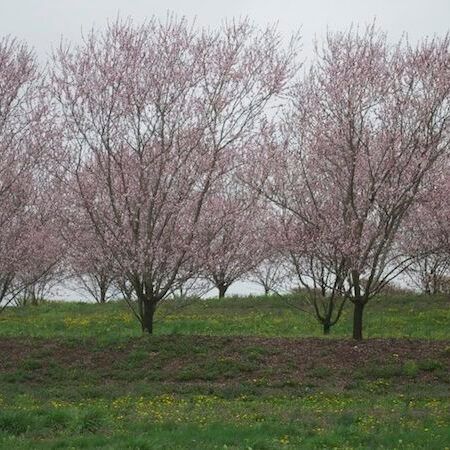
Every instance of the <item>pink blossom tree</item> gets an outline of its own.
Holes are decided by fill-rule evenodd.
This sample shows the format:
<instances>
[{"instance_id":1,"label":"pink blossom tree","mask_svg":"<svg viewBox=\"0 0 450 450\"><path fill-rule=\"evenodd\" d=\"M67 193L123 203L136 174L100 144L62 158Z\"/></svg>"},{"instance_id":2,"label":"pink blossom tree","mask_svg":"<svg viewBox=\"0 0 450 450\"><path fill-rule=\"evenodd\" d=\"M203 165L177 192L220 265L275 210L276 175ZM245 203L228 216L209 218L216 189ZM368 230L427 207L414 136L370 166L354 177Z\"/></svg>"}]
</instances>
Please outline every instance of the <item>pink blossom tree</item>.
<instances>
[{"instance_id":1,"label":"pink blossom tree","mask_svg":"<svg viewBox=\"0 0 450 450\"><path fill-rule=\"evenodd\" d=\"M395 251L395 240L403 220L423 187L424 178L449 151L450 89L449 37L427 40L414 47L403 41L394 46L389 45L385 35L371 26L362 32L353 29L344 33L329 33L304 79L293 89L290 108L280 132L270 134L261 155L258 175L254 176L265 196L292 218L298 247L308 264L313 261L312 279L321 281L324 272L327 298L346 298L354 304L353 338L362 339L364 307L370 299L410 263Z\"/></svg>"},{"instance_id":2,"label":"pink blossom tree","mask_svg":"<svg viewBox=\"0 0 450 450\"><path fill-rule=\"evenodd\" d=\"M66 199L73 206L70 208L62 208L65 213L65 225L63 228L63 237L67 249L65 258L66 264L66 271L70 282L87 294L98 303L102 304L107 302L110 298L118 293L118 289L115 282L117 274L115 273L115 269L107 255L103 254L103 248L99 243L96 235L92 230L89 219L83 209L79 208L72 208L76 201L69 195Z\"/></svg>"},{"instance_id":3,"label":"pink blossom tree","mask_svg":"<svg viewBox=\"0 0 450 450\"><path fill-rule=\"evenodd\" d=\"M258 224L257 242L258 248L256 253L258 257L250 272L247 273L246 279L251 282L260 285L264 290L265 295L272 293L278 294L290 285L291 275L287 256L284 248L282 244L280 229L281 224L280 217L280 211L275 209L271 203L266 201L261 193L257 191L257 213L254 217ZM245 163L244 166L244 174L242 175L245 181Z\"/></svg>"},{"instance_id":4,"label":"pink blossom tree","mask_svg":"<svg viewBox=\"0 0 450 450\"><path fill-rule=\"evenodd\" d=\"M406 272L416 287L426 294L437 294L448 290L448 282L450 275L450 211L448 199L450 194L450 161L439 165L428 177L426 188L413 207L409 212L403 225L398 241L398 245L402 252L411 259L411 263Z\"/></svg>"},{"instance_id":5,"label":"pink blossom tree","mask_svg":"<svg viewBox=\"0 0 450 450\"><path fill-rule=\"evenodd\" d=\"M219 192L210 195L205 205L205 213L203 227L203 236L205 240L204 253L201 257L201 272L206 280L213 284L218 290L219 298L223 298L231 284L238 280L242 279L261 263L265 256L266 246L264 239L264 222L263 211L258 204L258 200L241 189L235 179L230 184L225 184Z\"/></svg>"},{"instance_id":6,"label":"pink blossom tree","mask_svg":"<svg viewBox=\"0 0 450 450\"><path fill-rule=\"evenodd\" d=\"M441 250L433 252L430 251L425 254L416 257L406 271L414 287L419 289L422 293L431 295L448 292L450 276L450 256Z\"/></svg>"},{"instance_id":7,"label":"pink blossom tree","mask_svg":"<svg viewBox=\"0 0 450 450\"><path fill-rule=\"evenodd\" d=\"M132 289L137 300L135 312L144 330L152 333L154 313L158 303L191 277L199 264L198 257L201 253L204 206L210 193L218 187L222 179L233 167L234 148L255 139L257 125L269 102L284 91L294 71L294 47L283 50L277 33L271 28L259 32L246 21L224 25L219 31L200 30L185 20L169 17L164 24L153 18L139 27L120 19L101 33L92 31L78 47L62 46L55 55L55 69L52 74L54 96L60 106L70 158L70 175L67 180L77 200L76 207L83 209L103 255Z\"/></svg>"},{"instance_id":8,"label":"pink blossom tree","mask_svg":"<svg viewBox=\"0 0 450 450\"><path fill-rule=\"evenodd\" d=\"M24 233L16 244L18 248L24 248L14 278L14 297L17 304L22 305L29 304L36 305L46 297L65 277L65 270L66 246L61 233L63 223L59 214L59 194L54 182L48 183L52 176L47 173L45 175L47 182L40 186L41 192L35 192L36 197L32 198L29 206L30 210L26 217L27 226L23 229Z\"/></svg>"},{"instance_id":9,"label":"pink blossom tree","mask_svg":"<svg viewBox=\"0 0 450 450\"><path fill-rule=\"evenodd\" d=\"M0 40L0 289L0 302L4 308L25 291L49 273L59 260L60 250L56 241L54 209L49 215L52 201L52 179L47 170L52 160L52 153L55 134L54 123L51 119L51 111L42 76L38 69L33 53L23 44L14 39L7 37Z\"/></svg>"},{"instance_id":10,"label":"pink blossom tree","mask_svg":"<svg viewBox=\"0 0 450 450\"><path fill-rule=\"evenodd\" d=\"M312 311L317 320L323 328L324 334L329 334L332 328L340 319L346 302L345 273L342 266L342 261L331 242L323 239L322 233L313 230L307 225L291 214L283 214L280 218L280 228L278 238L280 249L285 256L287 269L290 274L291 282L295 283L294 291L296 289L306 293L305 301L309 307L306 311ZM322 218L316 218L320 222ZM315 217L311 214L310 218Z\"/></svg>"},{"instance_id":11,"label":"pink blossom tree","mask_svg":"<svg viewBox=\"0 0 450 450\"><path fill-rule=\"evenodd\" d=\"M247 277L248 281L250 281L261 286L264 290L264 294L268 295L274 292L277 292L285 287L290 278L290 274L287 268L286 259L274 252L268 251L266 256L260 261L258 265L251 270Z\"/></svg>"}]
</instances>

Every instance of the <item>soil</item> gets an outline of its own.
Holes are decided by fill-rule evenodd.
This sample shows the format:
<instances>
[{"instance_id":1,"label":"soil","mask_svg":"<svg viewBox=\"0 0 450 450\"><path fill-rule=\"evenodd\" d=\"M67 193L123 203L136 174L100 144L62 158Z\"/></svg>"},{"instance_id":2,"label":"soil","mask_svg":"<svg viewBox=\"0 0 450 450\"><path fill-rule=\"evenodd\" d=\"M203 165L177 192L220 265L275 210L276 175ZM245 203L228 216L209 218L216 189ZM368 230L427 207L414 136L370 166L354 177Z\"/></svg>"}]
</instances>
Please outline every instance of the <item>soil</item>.
<instances>
[{"instance_id":1,"label":"soil","mask_svg":"<svg viewBox=\"0 0 450 450\"><path fill-rule=\"evenodd\" d=\"M370 378L372 373L375 378L396 376L396 383L410 382L412 374L415 381L433 382L433 380L448 383L450 370L450 341L437 341L398 339L371 339L359 342L353 340L312 338L296 339L272 338L189 336L174 335L170 336L155 336L133 339L121 344L100 345L94 340L79 342L32 338L0 338L0 373L11 373L21 367L28 371L27 361L34 360L33 376L26 377L25 382L36 383L42 382L48 365L69 370L74 368L108 374L113 380L116 373L125 370L140 369L142 373L158 372L161 382L201 382L207 380L219 383L228 382L248 382L263 377L266 383L290 380L301 382L317 378L325 378L337 387L345 388L354 374ZM413 373L405 372L402 368L413 361Z\"/></svg>"}]
</instances>

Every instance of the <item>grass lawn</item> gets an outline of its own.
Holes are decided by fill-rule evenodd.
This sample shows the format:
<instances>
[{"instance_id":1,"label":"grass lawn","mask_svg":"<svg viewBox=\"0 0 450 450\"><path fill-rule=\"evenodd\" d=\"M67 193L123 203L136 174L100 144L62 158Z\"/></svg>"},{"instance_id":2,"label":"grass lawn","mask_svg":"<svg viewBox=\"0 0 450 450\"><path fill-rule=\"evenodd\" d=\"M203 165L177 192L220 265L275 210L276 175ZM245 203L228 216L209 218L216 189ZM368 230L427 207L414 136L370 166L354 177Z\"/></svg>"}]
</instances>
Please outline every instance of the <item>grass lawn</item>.
<instances>
[{"instance_id":1,"label":"grass lawn","mask_svg":"<svg viewBox=\"0 0 450 450\"><path fill-rule=\"evenodd\" d=\"M365 335L370 338L360 344L350 340L351 322L350 307L328 338L322 338L320 327L313 318L298 310L294 300L266 297L180 302L163 305L157 313L154 336L142 336L137 323L123 303L100 305L55 303L6 311L0 315L0 448L11 449L95 448L102 449L331 449L410 448L441 449L450 448L450 300L446 297L405 296L375 298L366 310Z\"/></svg>"}]
</instances>

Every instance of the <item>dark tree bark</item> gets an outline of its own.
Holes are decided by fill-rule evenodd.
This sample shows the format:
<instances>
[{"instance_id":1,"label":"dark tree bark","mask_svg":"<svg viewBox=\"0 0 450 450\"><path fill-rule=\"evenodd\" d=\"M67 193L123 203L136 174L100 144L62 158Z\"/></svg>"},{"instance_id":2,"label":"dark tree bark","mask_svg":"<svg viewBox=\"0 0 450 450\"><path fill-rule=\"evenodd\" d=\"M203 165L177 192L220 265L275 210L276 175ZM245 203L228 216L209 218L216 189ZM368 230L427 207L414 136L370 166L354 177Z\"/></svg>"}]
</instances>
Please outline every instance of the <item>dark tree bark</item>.
<instances>
[{"instance_id":1,"label":"dark tree bark","mask_svg":"<svg viewBox=\"0 0 450 450\"><path fill-rule=\"evenodd\" d=\"M99 303L103 304L106 303L107 299L107 292L108 288L107 283L100 283L99 289L100 291Z\"/></svg>"},{"instance_id":2,"label":"dark tree bark","mask_svg":"<svg viewBox=\"0 0 450 450\"><path fill-rule=\"evenodd\" d=\"M224 283L219 283L217 286L217 287L219 291L219 298L224 298L227 290L229 286L230 285L228 285Z\"/></svg>"},{"instance_id":3,"label":"dark tree bark","mask_svg":"<svg viewBox=\"0 0 450 450\"><path fill-rule=\"evenodd\" d=\"M363 313L365 304L360 301L356 301L354 304L353 325L353 339L358 340L362 340L363 338Z\"/></svg>"},{"instance_id":4,"label":"dark tree bark","mask_svg":"<svg viewBox=\"0 0 450 450\"><path fill-rule=\"evenodd\" d=\"M153 325L154 315L156 307L156 303L146 298L142 302L142 316L141 318L142 330L144 333L153 334Z\"/></svg>"}]
</instances>

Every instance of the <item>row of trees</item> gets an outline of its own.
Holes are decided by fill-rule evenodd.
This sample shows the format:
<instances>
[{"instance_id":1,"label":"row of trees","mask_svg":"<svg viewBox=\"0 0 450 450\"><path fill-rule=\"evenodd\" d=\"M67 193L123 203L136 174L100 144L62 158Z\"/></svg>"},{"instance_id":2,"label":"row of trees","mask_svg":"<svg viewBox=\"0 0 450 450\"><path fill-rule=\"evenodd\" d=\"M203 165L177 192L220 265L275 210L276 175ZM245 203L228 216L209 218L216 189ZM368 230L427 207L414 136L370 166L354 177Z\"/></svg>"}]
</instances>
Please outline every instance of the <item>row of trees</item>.
<instances>
[{"instance_id":1,"label":"row of trees","mask_svg":"<svg viewBox=\"0 0 450 450\"><path fill-rule=\"evenodd\" d=\"M206 280L218 288L221 297L234 281L250 275L270 291L295 276L295 284L305 289L313 311L327 333L340 316L345 301L354 303L354 338L361 339L364 308L368 301L400 273L427 270L427 276L448 271L449 184L450 57L449 36L424 41L413 47L405 39L392 46L376 27L328 34L303 74L298 59L298 35L285 44L275 28L258 29L247 21L231 22L215 30L201 29L185 20L170 16L164 23L153 18L141 26L119 19L101 32L93 30L78 45L60 44L46 70L40 70L27 46L7 37L0 42L0 278L1 300L4 307L25 294L35 296L49 280L66 272L77 275L102 303L114 291L123 293L145 331L152 333L154 312L161 301Z\"/></svg>"}]
</instances>

